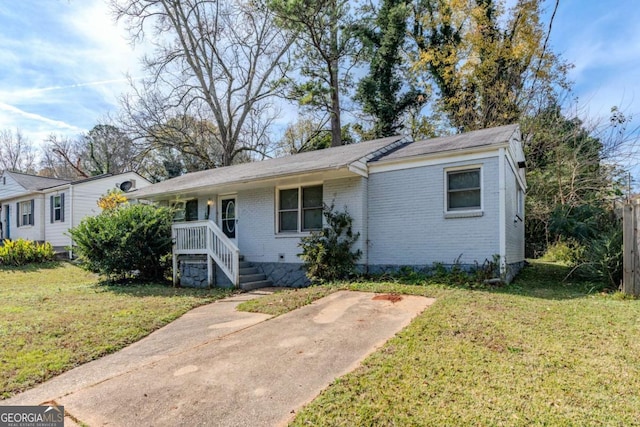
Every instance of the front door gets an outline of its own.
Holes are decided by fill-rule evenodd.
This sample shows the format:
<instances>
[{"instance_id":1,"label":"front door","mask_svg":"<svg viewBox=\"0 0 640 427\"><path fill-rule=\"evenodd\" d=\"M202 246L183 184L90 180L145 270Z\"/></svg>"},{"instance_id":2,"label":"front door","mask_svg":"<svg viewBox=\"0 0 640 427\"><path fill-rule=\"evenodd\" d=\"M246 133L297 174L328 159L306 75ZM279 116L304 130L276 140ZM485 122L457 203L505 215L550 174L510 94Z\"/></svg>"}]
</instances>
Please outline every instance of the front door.
<instances>
[{"instance_id":1,"label":"front door","mask_svg":"<svg viewBox=\"0 0 640 427\"><path fill-rule=\"evenodd\" d=\"M237 212L237 200L236 196L223 196L220 200L220 207L221 211L220 218L220 226L227 237L229 237L237 246L237 227L238 223Z\"/></svg>"}]
</instances>

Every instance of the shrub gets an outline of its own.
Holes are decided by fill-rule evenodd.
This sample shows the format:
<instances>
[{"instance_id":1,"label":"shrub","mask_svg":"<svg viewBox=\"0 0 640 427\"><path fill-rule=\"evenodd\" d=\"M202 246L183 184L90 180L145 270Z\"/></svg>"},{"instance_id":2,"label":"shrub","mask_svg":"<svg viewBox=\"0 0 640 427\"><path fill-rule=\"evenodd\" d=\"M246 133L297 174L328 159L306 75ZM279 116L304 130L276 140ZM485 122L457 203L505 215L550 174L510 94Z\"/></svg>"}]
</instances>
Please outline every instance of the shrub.
<instances>
[{"instance_id":1,"label":"shrub","mask_svg":"<svg viewBox=\"0 0 640 427\"><path fill-rule=\"evenodd\" d=\"M97 203L100 208L104 210L109 210L117 208L117 207L128 203L128 201L126 197L122 191L118 189L110 189L107 193L101 196Z\"/></svg>"},{"instance_id":2,"label":"shrub","mask_svg":"<svg viewBox=\"0 0 640 427\"><path fill-rule=\"evenodd\" d=\"M573 269L580 275L592 280L600 280L607 283L607 285L610 289L617 290L621 284L623 273L623 235L621 227L614 226L602 232L599 237L591 240L588 245L589 249L584 251L584 255L582 261Z\"/></svg>"},{"instance_id":3,"label":"shrub","mask_svg":"<svg viewBox=\"0 0 640 427\"><path fill-rule=\"evenodd\" d=\"M41 244L33 241L21 239L15 240L4 240L3 244L0 248L0 263L4 265L12 265L19 266L31 263L41 263L51 261L55 258L55 253L51 244L47 242Z\"/></svg>"},{"instance_id":4,"label":"shrub","mask_svg":"<svg viewBox=\"0 0 640 427\"><path fill-rule=\"evenodd\" d=\"M352 251L352 247L359 237L359 233L353 233L352 226L353 220L346 210L339 212L334 212L334 206L329 207L325 205L323 211L327 226L318 232L313 232L308 236L302 238L299 245L303 251L298 255L304 262L307 277L313 282L323 282L344 279L355 273L355 266L362 254L361 250Z\"/></svg>"},{"instance_id":5,"label":"shrub","mask_svg":"<svg viewBox=\"0 0 640 427\"><path fill-rule=\"evenodd\" d=\"M549 262L555 262L562 263L566 265L575 265L583 257L584 249L581 245L574 240L560 240L548 247L541 259L542 261Z\"/></svg>"},{"instance_id":6,"label":"shrub","mask_svg":"<svg viewBox=\"0 0 640 427\"><path fill-rule=\"evenodd\" d=\"M78 226L70 230L75 246L75 250L81 260L84 267L90 271L104 275L109 279L119 280L130 277L155 280L162 279L166 276L168 268L166 259L172 248L171 228L172 220L172 211L167 208L160 208L148 205L137 204L120 206L103 212L97 216L84 218Z\"/></svg>"}]
</instances>

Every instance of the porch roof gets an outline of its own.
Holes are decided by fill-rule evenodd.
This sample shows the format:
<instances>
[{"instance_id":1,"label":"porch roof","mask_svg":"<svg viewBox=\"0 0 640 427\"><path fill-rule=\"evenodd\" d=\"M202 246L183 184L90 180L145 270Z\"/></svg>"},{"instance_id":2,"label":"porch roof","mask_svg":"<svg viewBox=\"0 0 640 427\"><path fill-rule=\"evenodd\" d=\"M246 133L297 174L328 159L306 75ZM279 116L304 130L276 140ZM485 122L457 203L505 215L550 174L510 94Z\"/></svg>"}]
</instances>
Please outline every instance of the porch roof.
<instances>
[{"instance_id":1,"label":"porch roof","mask_svg":"<svg viewBox=\"0 0 640 427\"><path fill-rule=\"evenodd\" d=\"M214 187L221 187L235 184L266 180L295 175L301 175L325 171L353 168L355 174L356 169L361 168L361 164L401 146L408 141L402 136L393 136L355 144L302 153L283 157L190 173L158 183L152 185L139 190L129 196L138 199L158 199L165 195L172 195Z\"/></svg>"}]
</instances>

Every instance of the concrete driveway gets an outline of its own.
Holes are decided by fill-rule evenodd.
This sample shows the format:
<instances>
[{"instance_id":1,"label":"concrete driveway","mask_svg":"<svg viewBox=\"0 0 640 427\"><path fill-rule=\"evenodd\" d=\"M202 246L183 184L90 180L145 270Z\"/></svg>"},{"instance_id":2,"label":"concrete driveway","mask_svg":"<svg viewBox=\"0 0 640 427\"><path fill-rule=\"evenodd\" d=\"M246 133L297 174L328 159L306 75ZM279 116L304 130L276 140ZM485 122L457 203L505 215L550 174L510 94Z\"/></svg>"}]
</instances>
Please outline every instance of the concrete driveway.
<instances>
[{"instance_id":1,"label":"concrete driveway","mask_svg":"<svg viewBox=\"0 0 640 427\"><path fill-rule=\"evenodd\" d=\"M296 411L315 397L335 379L357 367L361 360L397 333L435 300L423 297L403 296L396 302L370 293L342 291L330 295L312 304L275 318L266 315L239 312L234 309L242 301L260 296L266 291L255 291L225 299L195 309L144 339L118 352L74 369L22 394L0 402L0 405L30 405L53 401L64 406L67 414L65 425L81 423L91 426L168 426L189 425L218 426L265 426L284 425L294 417Z\"/></svg>"}]
</instances>

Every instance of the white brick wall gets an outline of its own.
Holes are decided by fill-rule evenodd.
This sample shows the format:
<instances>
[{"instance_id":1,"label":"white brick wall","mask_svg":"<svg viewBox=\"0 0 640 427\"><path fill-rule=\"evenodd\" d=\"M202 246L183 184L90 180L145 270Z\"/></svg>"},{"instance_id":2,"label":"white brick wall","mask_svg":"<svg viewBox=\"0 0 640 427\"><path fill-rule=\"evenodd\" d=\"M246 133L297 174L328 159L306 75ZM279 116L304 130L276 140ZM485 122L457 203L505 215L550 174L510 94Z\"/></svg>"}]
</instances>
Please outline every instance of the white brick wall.
<instances>
[{"instance_id":1,"label":"white brick wall","mask_svg":"<svg viewBox=\"0 0 640 427\"><path fill-rule=\"evenodd\" d=\"M249 262L276 262L297 263L302 262L297 255L300 251L298 245L303 234L276 234L275 203L276 187L257 189L238 192L238 204L239 214L238 231L239 247L241 252ZM361 232L361 236L357 244L360 249L364 250L366 240L364 222L366 215L365 203L366 179L358 177L344 179L330 180L323 182L323 200L328 205L335 201L336 210L342 210L346 205L354 220L354 232ZM284 254L284 259L279 259L279 254Z\"/></svg>"},{"instance_id":2,"label":"white brick wall","mask_svg":"<svg viewBox=\"0 0 640 427\"><path fill-rule=\"evenodd\" d=\"M519 262L525 260L524 249L525 244L524 239L524 215L521 219L516 218L517 210L517 194L518 186L516 178L516 173L505 158L506 198L506 215L505 219L506 245L506 262L509 264Z\"/></svg>"},{"instance_id":3,"label":"white brick wall","mask_svg":"<svg viewBox=\"0 0 640 427\"><path fill-rule=\"evenodd\" d=\"M333 201L335 210L339 212L343 211L346 207L348 212L353 219L353 233L361 233L359 238L354 246L353 250L360 250L364 253L359 262L364 262L367 258L366 252L367 230L367 179L360 177L355 177L347 179L332 180L324 182L324 203L330 206Z\"/></svg>"},{"instance_id":4,"label":"white brick wall","mask_svg":"<svg viewBox=\"0 0 640 427\"><path fill-rule=\"evenodd\" d=\"M421 265L439 262L450 264L461 255L460 263L470 264L475 261L482 262L499 253L498 169L498 156L469 162L460 162L375 173L369 176L368 204L369 210L369 264ZM484 210L483 216L466 218L444 218L444 190L445 168L481 164L483 181L482 194Z\"/></svg>"}]
</instances>

